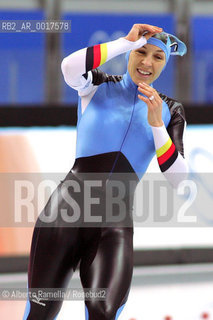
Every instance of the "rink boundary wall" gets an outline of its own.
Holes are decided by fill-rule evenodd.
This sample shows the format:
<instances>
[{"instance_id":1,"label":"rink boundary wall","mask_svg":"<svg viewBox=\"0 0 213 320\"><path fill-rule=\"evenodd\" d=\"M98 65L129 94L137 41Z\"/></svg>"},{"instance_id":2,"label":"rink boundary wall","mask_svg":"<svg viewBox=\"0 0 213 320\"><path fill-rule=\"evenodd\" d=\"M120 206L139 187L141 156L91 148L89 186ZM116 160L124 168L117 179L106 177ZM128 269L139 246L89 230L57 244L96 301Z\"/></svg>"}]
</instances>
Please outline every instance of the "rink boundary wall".
<instances>
[{"instance_id":1,"label":"rink boundary wall","mask_svg":"<svg viewBox=\"0 0 213 320\"><path fill-rule=\"evenodd\" d=\"M65 105L60 105L51 106L45 105L23 106L0 106L0 127L16 127L47 126L62 126L60 125L76 126L77 120L77 109L75 105ZM213 105L190 105L184 104L186 116L187 124L213 124Z\"/></svg>"},{"instance_id":2,"label":"rink boundary wall","mask_svg":"<svg viewBox=\"0 0 213 320\"><path fill-rule=\"evenodd\" d=\"M176 265L196 264L213 263L213 248L188 248L186 249L172 249L150 250L134 250L134 267L151 266ZM9 256L7 257L0 257L0 273L8 273L27 272L29 257L27 256Z\"/></svg>"}]
</instances>

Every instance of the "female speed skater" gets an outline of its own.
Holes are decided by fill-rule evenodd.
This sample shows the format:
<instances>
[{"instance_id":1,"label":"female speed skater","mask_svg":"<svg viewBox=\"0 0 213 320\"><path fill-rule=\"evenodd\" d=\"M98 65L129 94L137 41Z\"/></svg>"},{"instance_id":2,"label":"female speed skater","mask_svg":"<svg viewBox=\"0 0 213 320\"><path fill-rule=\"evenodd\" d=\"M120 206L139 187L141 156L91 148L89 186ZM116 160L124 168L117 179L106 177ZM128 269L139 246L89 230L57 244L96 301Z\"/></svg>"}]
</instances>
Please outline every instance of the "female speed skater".
<instances>
[{"instance_id":1,"label":"female speed skater","mask_svg":"<svg viewBox=\"0 0 213 320\"><path fill-rule=\"evenodd\" d=\"M173 35L163 32L162 28L144 24L135 24L124 38L82 49L67 56L62 62L62 73L67 84L79 92L76 157L73 167L51 196L41 215L50 216L60 212L55 220L48 225L38 218L34 231L31 248L28 276L28 288L66 288L72 274L79 264L81 282L84 289L93 289L106 288L104 299L85 299L85 316L87 320L117 320L128 298L133 270L133 224L131 219L124 219L118 223L113 219L109 225L103 223L103 218L108 216L109 193L106 187L118 177L127 187L129 180L134 180L135 185L140 181L155 153L160 169L171 184L176 185L187 175L187 164L184 158L183 135L185 124L185 116L182 104L155 90L153 84L164 69L171 55L185 55L186 45ZM56 319L62 305L61 301L34 299L28 299L23 320L51 320ZM123 53L127 53L127 71L123 76L109 75L98 68L107 61ZM84 221L89 207L85 200L91 188L83 188L84 183L92 180L93 190L93 201L99 198L100 202L93 203L89 217L98 217L98 223L91 226ZM128 196L135 192L127 188L123 203L130 216L132 211L132 197ZM74 217L74 204L80 208L78 218L68 225L63 217ZM117 212L117 206L113 206L110 216ZM101 178L101 183L95 185L97 176ZM69 319L77 319L76 315L71 314Z\"/></svg>"}]
</instances>

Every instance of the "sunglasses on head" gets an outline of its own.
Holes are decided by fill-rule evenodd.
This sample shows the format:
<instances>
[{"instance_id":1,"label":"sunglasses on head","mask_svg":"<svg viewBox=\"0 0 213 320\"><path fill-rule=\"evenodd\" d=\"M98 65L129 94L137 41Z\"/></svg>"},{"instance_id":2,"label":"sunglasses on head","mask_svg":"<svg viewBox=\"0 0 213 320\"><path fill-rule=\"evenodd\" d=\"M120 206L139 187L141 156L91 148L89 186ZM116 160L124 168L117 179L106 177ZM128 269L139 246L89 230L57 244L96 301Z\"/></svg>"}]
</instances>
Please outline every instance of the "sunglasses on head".
<instances>
[{"instance_id":1,"label":"sunglasses on head","mask_svg":"<svg viewBox=\"0 0 213 320\"><path fill-rule=\"evenodd\" d=\"M170 55L178 55L182 56L187 53L187 48L184 42L183 42L175 36L171 34L164 32L160 32L162 33L158 33L152 36L152 38L155 38L161 41L167 46L168 46L168 39L169 41L169 46L171 49ZM146 30L143 34L143 36L147 33L149 32L147 31Z\"/></svg>"},{"instance_id":2,"label":"sunglasses on head","mask_svg":"<svg viewBox=\"0 0 213 320\"><path fill-rule=\"evenodd\" d=\"M152 37L160 40L165 44L167 45L168 41L169 38L171 43L170 45L173 54L178 51L178 43L177 38L172 35L171 35L167 33L164 32L156 34L153 36Z\"/></svg>"}]
</instances>

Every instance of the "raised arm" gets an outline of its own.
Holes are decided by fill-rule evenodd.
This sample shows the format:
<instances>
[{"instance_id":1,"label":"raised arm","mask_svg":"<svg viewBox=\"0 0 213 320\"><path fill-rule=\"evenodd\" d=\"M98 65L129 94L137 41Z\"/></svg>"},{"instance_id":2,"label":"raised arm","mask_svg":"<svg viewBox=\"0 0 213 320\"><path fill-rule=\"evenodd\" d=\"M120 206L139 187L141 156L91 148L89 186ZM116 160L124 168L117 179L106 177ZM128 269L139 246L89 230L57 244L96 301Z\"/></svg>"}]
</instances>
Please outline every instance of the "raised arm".
<instances>
[{"instance_id":1,"label":"raised arm","mask_svg":"<svg viewBox=\"0 0 213 320\"><path fill-rule=\"evenodd\" d=\"M117 56L130 50L136 49L141 47L146 44L148 38L157 33L163 30L160 28L144 24L135 24L130 31L126 37L105 43L82 49L71 54L63 59L61 66L63 75L66 83L71 87L79 91L86 90L88 95L89 91L88 88L92 82L92 74L90 71L100 66L111 59ZM148 32L143 36L143 35L146 30Z\"/></svg>"}]
</instances>

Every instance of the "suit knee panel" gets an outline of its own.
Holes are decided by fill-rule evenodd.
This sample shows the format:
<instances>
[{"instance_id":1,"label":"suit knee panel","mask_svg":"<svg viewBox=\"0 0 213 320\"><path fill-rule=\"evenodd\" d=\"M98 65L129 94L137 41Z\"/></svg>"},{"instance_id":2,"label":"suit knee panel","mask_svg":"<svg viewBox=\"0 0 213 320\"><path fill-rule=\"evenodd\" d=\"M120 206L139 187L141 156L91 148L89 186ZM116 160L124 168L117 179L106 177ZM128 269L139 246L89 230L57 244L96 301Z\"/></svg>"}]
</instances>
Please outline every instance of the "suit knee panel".
<instances>
[{"instance_id":1,"label":"suit knee panel","mask_svg":"<svg viewBox=\"0 0 213 320\"><path fill-rule=\"evenodd\" d=\"M88 320L114 320L117 312L117 308L113 305L109 305L111 304L104 301L96 300L91 300L93 301L88 301L87 304L88 316L89 316Z\"/></svg>"}]
</instances>

